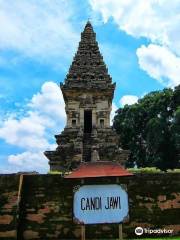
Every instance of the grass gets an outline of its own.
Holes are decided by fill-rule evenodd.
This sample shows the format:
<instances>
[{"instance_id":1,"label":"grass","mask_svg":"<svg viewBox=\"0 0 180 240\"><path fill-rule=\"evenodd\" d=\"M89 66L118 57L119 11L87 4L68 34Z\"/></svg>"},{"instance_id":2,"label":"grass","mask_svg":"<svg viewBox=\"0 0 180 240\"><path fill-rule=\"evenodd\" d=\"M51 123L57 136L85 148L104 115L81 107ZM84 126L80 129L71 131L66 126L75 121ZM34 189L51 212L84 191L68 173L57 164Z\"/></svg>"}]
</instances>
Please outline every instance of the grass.
<instances>
[{"instance_id":1,"label":"grass","mask_svg":"<svg viewBox=\"0 0 180 240\"><path fill-rule=\"evenodd\" d=\"M161 170L154 167L149 167L145 168L128 168L128 171L134 173L147 173L151 174L158 173L164 173L166 172L162 171ZM49 171L48 174L58 174L62 175L64 174L66 175L72 173L70 172L65 172L65 173L61 171ZM172 170L168 169L170 170L167 170L167 173L180 173L180 169L176 169Z\"/></svg>"},{"instance_id":2,"label":"grass","mask_svg":"<svg viewBox=\"0 0 180 240\"><path fill-rule=\"evenodd\" d=\"M159 240L180 240L180 237L166 237L162 238L135 238L131 239L133 238L129 239L127 240L153 240L151 239ZM118 239L110 239L113 240L120 240ZM103 240L109 240L107 239L100 239ZM123 239L125 240L127 238ZM96 240L95 238L94 240Z\"/></svg>"},{"instance_id":3,"label":"grass","mask_svg":"<svg viewBox=\"0 0 180 240\"><path fill-rule=\"evenodd\" d=\"M180 240L180 237L166 237L162 238L135 238L131 239L133 238L129 239L127 240L154 240L152 239L159 240ZM113 240L120 240L118 239L110 239ZM100 239L103 240L109 240L107 239ZM127 238L123 239L125 240Z\"/></svg>"},{"instance_id":4,"label":"grass","mask_svg":"<svg viewBox=\"0 0 180 240\"><path fill-rule=\"evenodd\" d=\"M129 171L133 173L151 173L149 174L153 173L151 174L156 173L166 173L163 171L161 171L161 170L154 167L149 167L145 168L128 168ZM168 169L166 172L169 173L180 173L180 169L173 169L175 170Z\"/></svg>"},{"instance_id":5,"label":"grass","mask_svg":"<svg viewBox=\"0 0 180 240\"><path fill-rule=\"evenodd\" d=\"M176 240L180 240L180 237L165 237L163 238L143 238L129 239L130 240L138 240L136 239L141 240L150 240L154 239L159 240L169 240L169 239L173 240L171 239Z\"/></svg>"},{"instance_id":6,"label":"grass","mask_svg":"<svg viewBox=\"0 0 180 240\"><path fill-rule=\"evenodd\" d=\"M71 173L72 172L68 172L56 171L49 171L48 174L54 174L67 175Z\"/></svg>"},{"instance_id":7,"label":"grass","mask_svg":"<svg viewBox=\"0 0 180 240\"><path fill-rule=\"evenodd\" d=\"M48 171L48 174L62 174L60 175L64 174L60 171Z\"/></svg>"}]
</instances>

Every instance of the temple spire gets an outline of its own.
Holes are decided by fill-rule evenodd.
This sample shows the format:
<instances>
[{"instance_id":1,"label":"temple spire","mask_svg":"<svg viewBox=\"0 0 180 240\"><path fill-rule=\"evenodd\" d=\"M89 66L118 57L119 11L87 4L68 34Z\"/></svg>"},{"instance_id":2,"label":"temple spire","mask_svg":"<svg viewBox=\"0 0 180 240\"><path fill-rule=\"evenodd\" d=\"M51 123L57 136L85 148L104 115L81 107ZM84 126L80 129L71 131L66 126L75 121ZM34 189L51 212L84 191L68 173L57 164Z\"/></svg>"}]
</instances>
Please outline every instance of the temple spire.
<instances>
[{"instance_id":1,"label":"temple spire","mask_svg":"<svg viewBox=\"0 0 180 240\"><path fill-rule=\"evenodd\" d=\"M81 34L81 40L80 44L82 42L86 42L87 44L90 43L96 43L97 45L96 39L96 35L93 29L93 27L89 20L88 20L86 24L82 33Z\"/></svg>"},{"instance_id":2,"label":"temple spire","mask_svg":"<svg viewBox=\"0 0 180 240\"><path fill-rule=\"evenodd\" d=\"M96 35L93 29L93 27L90 21L88 20L81 35L81 39L79 43L78 49L75 55L72 63L70 67L69 72L66 77L65 81L65 85L72 86L79 86L84 87L81 85L84 84L87 88L87 84L91 84L91 86L95 85L97 86L102 85L104 84L108 89L109 84L113 83L112 82L106 66L104 62L103 58L99 50L99 48L98 44L96 40Z\"/></svg>"},{"instance_id":3,"label":"temple spire","mask_svg":"<svg viewBox=\"0 0 180 240\"><path fill-rule=\"evenodd\" d=\"M92 24L91 23L89 19L88 20L85 26L84 30L87 28L89 28L93 30Z\"/></svg>"},{"instance_id":4,"label":"temple spire","mask_svg":"<svg viewBox=\"0 0 180 240\"><path fill-rule=\"evenodd\" d=\"M81 33L86 34L94 34L95 33L93 29L93 27L90 21L88 20L86 24L83 32Z\"/></svg>"}]
</instances>

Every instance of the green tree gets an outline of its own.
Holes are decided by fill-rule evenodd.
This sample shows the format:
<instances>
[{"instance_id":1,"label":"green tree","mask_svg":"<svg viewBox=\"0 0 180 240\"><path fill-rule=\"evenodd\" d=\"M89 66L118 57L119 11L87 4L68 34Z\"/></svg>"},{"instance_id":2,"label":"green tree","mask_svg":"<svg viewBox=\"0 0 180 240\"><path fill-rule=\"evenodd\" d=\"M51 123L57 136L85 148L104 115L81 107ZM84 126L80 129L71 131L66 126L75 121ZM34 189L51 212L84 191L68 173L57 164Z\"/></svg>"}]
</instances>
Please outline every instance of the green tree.
<instances>
[{"instance_id":1,"label":"green tree","mask_svg":"<svg viewBox=\"0 0 180 240\"><path fill-rule=\"evenodd\" d=\"M130 149L131 153L127 165L129 167L136 165L139 167L157 167L163 170L172 169L178 166L180 143L180 85L173 90L171 89L166 89L159 91L151 92L138 101L138 103L131 105L126 105L118 110L114 120L114 127L121 137L121 146L126 149Z\"/></svg>"}]
</instances>

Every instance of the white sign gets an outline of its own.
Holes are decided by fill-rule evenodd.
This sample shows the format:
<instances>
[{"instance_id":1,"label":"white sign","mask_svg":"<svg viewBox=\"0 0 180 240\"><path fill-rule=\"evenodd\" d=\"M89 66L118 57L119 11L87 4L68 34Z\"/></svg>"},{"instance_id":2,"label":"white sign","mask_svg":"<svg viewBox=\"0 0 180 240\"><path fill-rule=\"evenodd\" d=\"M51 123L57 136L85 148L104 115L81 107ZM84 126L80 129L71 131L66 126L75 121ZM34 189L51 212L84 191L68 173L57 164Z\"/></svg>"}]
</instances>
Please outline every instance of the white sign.
<instances>
[{"instance_id":1,"label":"white sign","mask_svg":"<svg viewBox=\"0 0 180 240\"><path fill-rule=\"evenodd\" d=\"M126 192L120 185L114 184L108 185L86 185L81 187L75 192L74 197L73 207L74 215L74 219L77 223L82 224L86 224L109 223L119 223L124 221L122 220L128 216L128 197Z\"/></svg>"}]
</instances>

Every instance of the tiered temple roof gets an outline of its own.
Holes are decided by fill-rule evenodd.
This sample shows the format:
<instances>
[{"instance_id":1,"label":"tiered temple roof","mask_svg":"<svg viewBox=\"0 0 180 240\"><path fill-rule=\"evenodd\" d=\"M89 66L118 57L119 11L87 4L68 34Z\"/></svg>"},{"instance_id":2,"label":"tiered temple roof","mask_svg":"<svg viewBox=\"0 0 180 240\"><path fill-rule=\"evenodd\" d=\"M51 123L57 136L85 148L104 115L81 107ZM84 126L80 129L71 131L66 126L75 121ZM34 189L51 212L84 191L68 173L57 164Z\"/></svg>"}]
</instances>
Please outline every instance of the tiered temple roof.
<instances>
[{"instance_id":1,"label":"tiered temple roof","mask_svg":"<svg viewBox=\"0 0 180 240\"><path fill-rule=\"evenodd\" d=\"M105 64L102 56L99 50L98 44L96 40L96 35L90 22L88 21L85 27L83 32L81 34L81 40L79 44L77 52L74 57L73 61L69 69L69 73L67 74L63 88L107 88L109 87L114 88L114 85L112 85L112 80L109 74L108 75L108 70Z\"/></svg>"}]
</instances>

